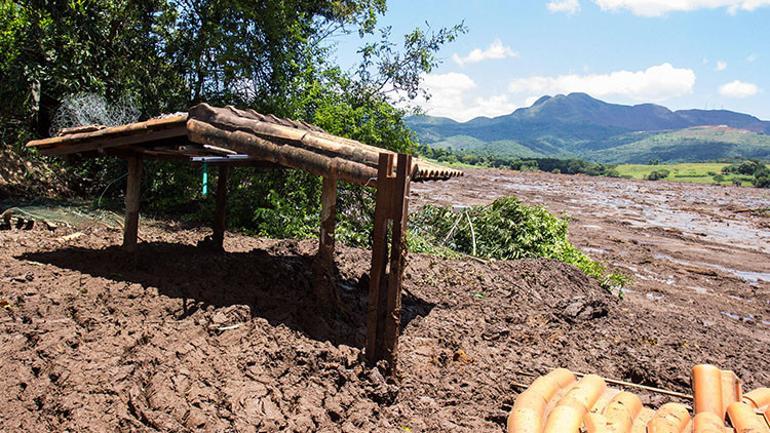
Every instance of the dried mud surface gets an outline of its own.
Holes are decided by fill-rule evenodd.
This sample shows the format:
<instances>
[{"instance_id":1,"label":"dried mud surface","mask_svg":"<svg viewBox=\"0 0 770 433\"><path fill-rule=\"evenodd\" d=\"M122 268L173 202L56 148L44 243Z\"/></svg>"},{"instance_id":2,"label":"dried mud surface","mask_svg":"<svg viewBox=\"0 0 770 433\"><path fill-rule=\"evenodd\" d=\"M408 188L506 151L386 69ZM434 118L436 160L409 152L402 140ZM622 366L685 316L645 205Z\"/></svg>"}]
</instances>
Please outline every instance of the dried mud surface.
<instances>
[{"instance_id":1,"label":"dried mud surface","mask_svg":"<svg viewBox=\"0 0 770 433\"><path fill-rule=\"evenodd\" d=\"M500 432L519 389L515 385L556 366L688 392L691 365L707 361L736 371L749 389L770 384L770 327L770 289L765 282L751 283L721 272L706 275L664 266L671 261L640 260L687 238L652 226L634 233L616 217L596 217L603 230L585 228L589 215L603 212L553 201L554 205L578 209L573 237L579 245L611 249L610 261L659 276L664 281L637 279L624 300L618 301L572 267L545 259L486 263L411 255L406 273L398 381L389 380L363 362L369 252L345 247L338 252L339 284L346 312L333 317L320 313L311 296L313 242L275 241L228 234L224 253L211 253L194 246L208 231L184 229L166 223L142 224L139 264L116 247L122 238L117 230L96 226L91 227L0 231L0 431L245 432L295 431L300 432ZM417 204L444 194L448 203L462 202L473 181L466 179L415 188ZM735 246L733 255L750 254L767 259L767 252ZM523 191L525 199L552 200L548 195ZM644 395L645 403L655 405L667 400L657 395ZM695 293L688 277L708 290ZM728 310L742 316L738 321L719 312ZM665 283L669 272L676 276L674 284ZM549 177L538 180L546 185L555 181Z\"/></svg>"}]
</instances>

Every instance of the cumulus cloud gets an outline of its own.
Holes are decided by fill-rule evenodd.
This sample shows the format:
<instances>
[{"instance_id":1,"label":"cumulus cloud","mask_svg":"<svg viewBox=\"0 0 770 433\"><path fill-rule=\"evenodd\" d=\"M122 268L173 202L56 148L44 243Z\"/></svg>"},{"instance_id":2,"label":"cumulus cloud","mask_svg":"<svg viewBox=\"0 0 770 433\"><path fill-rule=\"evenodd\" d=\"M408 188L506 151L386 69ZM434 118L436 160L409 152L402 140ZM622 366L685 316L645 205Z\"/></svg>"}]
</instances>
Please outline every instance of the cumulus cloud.
<instances>
[{"instance_id":1,"label":"cumulus cloud","mask_svg":"<svg viewBox=\"0 0 770 433\"><path fill-rule=\"evenodd\" d=\"M727 70L727 64L725 61L721 61L721 60L716 62L715 70L718 71L724 71L726 68Z\"/></svg>"},{"instance_id":2,"label":"cumulus cloud","mask_svg":"<svg viewBox=\"0 0 770 433\"><path fill-rule=\"evenodd\" d=\"M546 4L548 10L553 13L558 13L575 14L580 11L581 8L579 0L553 0Z\"/></svg>"},{"instance_id":3,"label":"cumulus cloud","mask_svg":"<svg viewBox=\"0 0 770 433\"><path fill-rule=\"evenodd\" d=\"M770 6L770 0L593 0L602 10L610 11L629 10L634 14L640 16L651 17L664 15L671 12L684 12L702 9L710 9L725 8L729 13L734 14L740 11L753 11L761 7Z\"/></svg>"},{"instance_id":4,"label":"cumulus cloud","mask_svg":"<svg viewBox=\"0 0 770 433\"><path fill-rule=\"evenodd\" d=\"M473 50L465 56L461 56L455 52L452 57L454 62L461 66L468 64L481 62L487 60L492 60L518 57L518 53L514 52L510 47L504 45L500 39L495 39L490 45L490 46L483 50L479 48Z\"/></svg>"},{"instance_id":5,"label":"cumulus cloud","mask_svg":"<svg viewBox=\"0 0 770 433\"><path fill-rule=\"evenodd\" d=\"M734 98L744 98L756 95L759 91L758 86L752 83L744 82L739 80L735 80L719 87L719 94L725 97Z\"/></svg>"},{"instance_id":6,"label":"cumulus cloud","mask_svg":"<svg viewBox=\"0 0 770 433\"><path fill-rule=\"evenodd\" d=\"M461 73L452 72L443 74L429 74L424 76L423 86L431 96L427 100L421 97L413 102L422 108L428 115L447 117L460 121L466 121L479 116L492 117L510 113L520 106L512 101L507 94L485 97L468 95L478 88L477 84L469 77Z\"/></svg>"},{"instance_id":7,"label":"cumulus cloud","mask_svg":"<svg viewBox=\"0 0 770 433\"><path fill-rule=\"evenodd\" d=\"M677 68L668 63L664 63L639 71L617 71L605 74L596 74L580 75L572 74L549 77L545 76L537 76L515 79L509 83L509 90L514 93L525 93L529 95L536 95L578 92L584 92L596 97L618 97L629 100L644 102L658 102L671 98L686 95L692 93L696 79L695 73L690 69Z\"/></svg>"}]
</instances>

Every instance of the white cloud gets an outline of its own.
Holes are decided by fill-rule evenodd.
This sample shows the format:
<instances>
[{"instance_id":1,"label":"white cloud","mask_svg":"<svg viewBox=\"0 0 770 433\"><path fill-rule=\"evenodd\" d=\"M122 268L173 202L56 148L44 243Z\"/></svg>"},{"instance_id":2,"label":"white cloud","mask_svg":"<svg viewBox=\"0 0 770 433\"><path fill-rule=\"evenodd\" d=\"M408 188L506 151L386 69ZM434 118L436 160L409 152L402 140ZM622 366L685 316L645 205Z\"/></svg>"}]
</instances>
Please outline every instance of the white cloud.
<instances>
[{"instance_id":1,"label":"white cloud","mask_svg":"<svg viewBox=\"0 0 770 433\"><path fill-rule=\"evenodd\" d=\"M509 85L509 90L514 93L523 93L539 95L578 92L584 92L598 98L607 97L618 97L628 100L644 102L657 102L692 93L696 79L696 74L691 69L675 68L671 64L666 63L659 65L653 66L641 71L617 71L606 74L599 74L579 75L573 74L550 77L544 76L535 76L526 78L514 79Z\"/></svg>"},{"instance_id":2,"label":"white cloud","mask_svg":"<svg viewBox=\"0 0 770 433\"><path fill-rule=\"evenodd\" d=\"M758 86L752 83L742 82L744 81L736 80L729 83L727 83L719 87L719 94L725 97L734 98L744 98L756 95L759 91Z\"/></svg>"},{"instance_id":3,"label":"white cloud","mask_svg":"<svg viewBox=\"0 0 770 433\"><path fill-rule=\"evenodd\" d=\"M581 8L579 0L553 0L546 4L548 10L553 13L558 13L575 14L580 11Z\"/></svg>"},{"instance_id":4,"label":"white cloud","mask_svg":"<svg viewBox=\"0 0 770 433\"><path fill-rule=\"evenodd\" d=\"M752 63L756 61L759 57L757 54L753 53L748 56L747 56L746 60L747 62Z\"/></svg>"},{"instance_id":5,"label":"white cloud","mask_svg":"<svg viewBox=\"0 0 770 433\"><path fill-rule=\"evenodd\" d=\"M684 12L702 9L710 9L725 8L729 13L734 14L741 10L746 11L752 11L761 7L770 6L770 0L593 0L602 10L611 11L616 11L624 9L630 10L635 15L648 17L659 16L672 12Z\"/></svg>"},{"instance_id":6,"label":"white cloud","mask_svg":"<svg viewBox=\"0 0 770 433\"><path fill-rule=\"evenodd\" d=\"M459 65L462 66L466 64L475 63L487 60L501 59L518 57L518 53L514 52L510 47L503 45L501 39L495 39L490 45L490 46L483 50L479 48L473 50L465 56L461 56L456 53L452 56L453 60Z\"/></svg>"},{"instance_id":7,"label":"white cloud","mask_svg":"<svg viewBox=\"0 0 770 433\"><path fill-rule=\"evenodd\" d=\"M488 97L472 97L468 94L479 86L467 75L453 72L443 74L429 74L424 76L423 85L430 95L430 99L420 97L413 102L422 108L428 115L447 117L460 121L466 121L479 116L492 117L510 113L521 106L511 101L508 95L495 95Z\"/></svg>"},{"instance_id":8,"label":"white cloud","mask_svg":"<svg viewBox=\"0 0 770 433\"><path fill-rule=\"evenodd\" d=\"M716 62L715 70L718 71L723 71L728 68L726 67L728 66L726 62L720 60Z\"/></svg>"}]
</instances>

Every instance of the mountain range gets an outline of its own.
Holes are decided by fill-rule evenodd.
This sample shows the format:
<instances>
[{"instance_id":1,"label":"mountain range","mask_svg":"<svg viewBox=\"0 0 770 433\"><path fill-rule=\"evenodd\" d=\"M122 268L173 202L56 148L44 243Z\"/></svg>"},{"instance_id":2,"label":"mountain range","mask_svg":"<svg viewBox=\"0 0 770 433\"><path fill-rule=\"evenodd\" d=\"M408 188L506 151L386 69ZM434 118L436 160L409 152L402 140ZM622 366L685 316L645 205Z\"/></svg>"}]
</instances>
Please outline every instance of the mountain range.
<instances>
[{"instance_id":1,"label":"mountain range","mask_svg":"<svg viewBox=\"0 0 770 433\"><path fill-rule=\"evenodd\" d=\"M466 122L458 122L448 118L422 115L406 118L407 124L416 134L420 142L435 148L446 148L461 152L509 157L539 157L580 158L599 162L622 163L645 163L653 159L668 162L685 162L747 158L770 159L770 123L750 115L724 110L684 110L674 111L656 104L624 105L607 103L583 93L572 93L567 95L543 96L530 107L518 109L510 114L492 118L479 117Z\"/></svg>"}]
</instances>

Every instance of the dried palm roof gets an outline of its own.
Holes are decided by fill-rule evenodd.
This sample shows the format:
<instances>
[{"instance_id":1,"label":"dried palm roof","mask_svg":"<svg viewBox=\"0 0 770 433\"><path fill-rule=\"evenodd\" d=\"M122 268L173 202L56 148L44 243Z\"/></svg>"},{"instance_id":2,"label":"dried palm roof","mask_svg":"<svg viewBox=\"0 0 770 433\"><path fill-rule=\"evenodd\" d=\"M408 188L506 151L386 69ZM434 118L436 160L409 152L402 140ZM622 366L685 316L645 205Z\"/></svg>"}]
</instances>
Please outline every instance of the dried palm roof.
<instances>
[{"instance_id":1,"label":"dried palm roof","mask_svg":"<svg viewBox=\"0 0 770 433\"><path fill-rule=\"evenodd\" d=\"M332 135L311 124L258 113L252 110L242 110L229 106L222 108L199 104L185 113L114 127L90 126L65 130L58 136L30 142L26 145L48 155L82 154L86 156L112 155L125 157L140 156L144 158L190 160L211 160L218 163L239 163L250 162L302 169L317 175L334 177L354 183L372 185L376 182L379 154L392 152L356 141ZM443 180L462 175L461 171L444 167L418 158L413 161L412 181Z\"/></svg>"}]
</instances>

